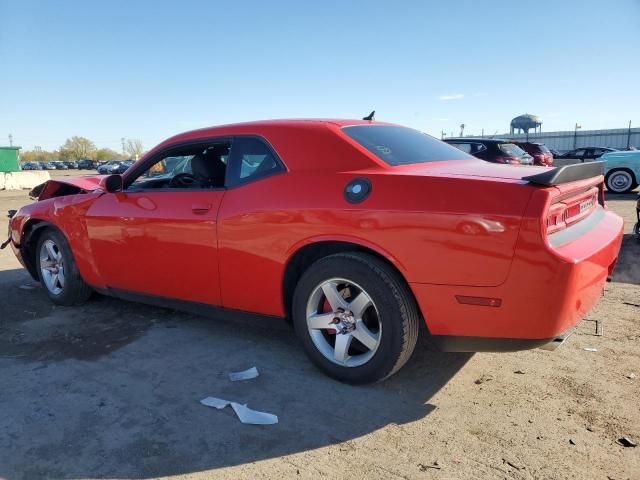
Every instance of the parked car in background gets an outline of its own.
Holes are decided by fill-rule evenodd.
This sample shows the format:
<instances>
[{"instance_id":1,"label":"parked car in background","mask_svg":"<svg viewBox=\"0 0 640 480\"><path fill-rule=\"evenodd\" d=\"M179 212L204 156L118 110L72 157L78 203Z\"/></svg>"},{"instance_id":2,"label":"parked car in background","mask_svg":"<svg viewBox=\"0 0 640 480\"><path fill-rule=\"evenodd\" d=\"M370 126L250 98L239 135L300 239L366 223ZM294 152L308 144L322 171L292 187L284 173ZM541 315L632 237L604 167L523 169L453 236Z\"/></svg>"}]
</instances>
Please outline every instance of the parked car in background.
<instances>
[{"instance_id":1,"label":"parked car in background","mask_svg":"<svg viewBox=\"0 0 640 480\"><path fill-rule=\"evenodd\" d=\"M554 162L554 158L552 153L543 143L515 141L512 143L514 143L524 150L533 157L534 165L545 166L552 166Z\"/></svg>"},{"instance_id":2,"label":"parked car in background","mask_svg":"<svg viewBox=\"0 0 640 480\"><path fill-rule=\"evenodd\" d=\"M363 120L276 120L206 128L172 137L143 157L123 175L60 177L34 188L29 195L38 198L11 215L8 245L54 304L81 305L96 290L113 296L212 313L233 310L290 319L311 361L332 378L355 384L375 382L396 373L410 357L420 335L429 335L432 342L449 351L510 351L543 346L574 327L595 305L616 262L623 235L623 220L604 206L602 164L589 163L556 169L487 163L411 128ZM168 171L166 159L184 158L170 163L179 171Z\"/></svg>"},{"instance_id":3,"label":"parked car in background","mask_svg":"<svg viewBox=\"0 0 640 480\"><path fill-rule=\"evenodd\" d=\"M50 161L46 162L44 162L43 167L47 170L56 170L57 168L56 164L54 162Z\"/></svg>"},{"instance_id":4,"label":"parked car in background","mask_svg":"<svg viewBox=\"0 0 640 480\"><path fill-rule=\"evenodd\" d=\"M36 162L25 162L20 165L22 171L33 170L39 170L41 169L40 165Z\"/></svg>"},{"instance_id":5,"label":"parked car in background","mask_svg":"<svg viewBox=\"0 0 640 480\"><path fill-rule=\"evenodd\" d=\"M600 157L604 154L608 152L613 152L618 150L606 147L582 147L575 149L571 150L557 156L553 155L557 161L558 159L567 160L576 160L570 163L575 163L587 161L592 161Z\"/></svg>"},{"instance_id":6,"label":"parked car in background","mask_svg":"<svg viewBox=\"0 0 640 480\"><path fill-rule=\"evenodd\" d=\"M77 162L73 161L63 161L60 163L62 163L68 167L68 169L78 169Z\"/></svg>"},{"instance_id":7,"label":"parked car in background","mask_svg":"<svg viewBox=\"0 0 640 480\"><path fill-rule=\"evenodd\" d=\"M628 151L613 151L606 153L599 158L605 162L605 182L608 191L615 193L626 193L638 187L640 183L640 151Z\"/></svg>"},{"instance_id":8,"label":"parked car in background","mask_svg":"<svg viewBox=\"0 0 640 480\"><path fill-rule=\"evenodd\" d=\"M113 160L100 164L97 168L97 172L100 174L111 174L113 169L115 169L119 168L120 162L121 161Z\"/></svg>"},{"instance_id":9,"label":"parked car in background","mask_svg":"<svg viewBox=\"0 0 640 480\"><path fill-rule=\"evenodd\" d=\"M127 169L135 163L135 161L131 160L123 160L125 161L120 161L118 165L112 168L110 173L113 174L120 174L124 173Z\"/></svg>"},{"instance_id":10,"label":"parked car in background","mask_svg":"<svg viewBox=\"0 0 640 480\"><path fill-rule=\"evenodd\" d=\"M549 150L554 158L554 159L562 154L557 150L552 148L549 148Z\"/></svg>"},{"instance_id":11,"label":"parked car in background","mask_svg":"<svg viewBox=\"0 0 640 480\"><path fill-rule=\"evenodd\" d=\"M92 160L86 159L81 159L76 162L77 164L77 168L80 169L94 170L97 166L97 162Z\"/></svg>"},{"instance_id":12,"label":"parked car in background","mask_svg":"<svg viewBox=\"0 0 640 480\"><path fill-rule=\"evenodd\" d=\"M61 170L67 170L70 168L62 161L55 161L51 163L53 163L56 169Z\"/></svg>"},{"instance_id":13,"label":"parked car in background","mask_svg":"<svg viewBox=\"0 0 640 480\"><path fill-rule=\"evenodd\" d=\"M533 157L511 141L503 139L490 139L465 137L459 138L448 138L443 141L475 157L493 163L512 164L533 165Z\"/></svg>"}]
</instances>

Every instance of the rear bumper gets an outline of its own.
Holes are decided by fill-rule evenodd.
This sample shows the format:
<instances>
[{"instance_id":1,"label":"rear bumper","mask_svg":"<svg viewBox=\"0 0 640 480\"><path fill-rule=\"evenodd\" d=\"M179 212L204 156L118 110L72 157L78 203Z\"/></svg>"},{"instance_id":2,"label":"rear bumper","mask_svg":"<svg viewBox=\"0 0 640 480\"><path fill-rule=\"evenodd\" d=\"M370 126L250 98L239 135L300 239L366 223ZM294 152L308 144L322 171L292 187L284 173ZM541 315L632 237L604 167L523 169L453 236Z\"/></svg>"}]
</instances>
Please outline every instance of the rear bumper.
<instances>
[{"instance_id":1,"label":"rear bumper","mask_svg":"<svg viewBox=\"0 0 640 480\"><path fill-rule=\"evenodd\" d=\"M615 266L623 234L622 218L606 210L604 215L592 229L562 246L541 246L539 241L535 242L531 232L522 232L508 279L502 285L495 287L472 287L410 283L431 334L448 351L509 351L533 348L547 343L575 326L593 307L603 294L605 282ZM499 306L491 306L460 304L458 298L465 296L501 299Z\"/></svg>"}]
</instances>

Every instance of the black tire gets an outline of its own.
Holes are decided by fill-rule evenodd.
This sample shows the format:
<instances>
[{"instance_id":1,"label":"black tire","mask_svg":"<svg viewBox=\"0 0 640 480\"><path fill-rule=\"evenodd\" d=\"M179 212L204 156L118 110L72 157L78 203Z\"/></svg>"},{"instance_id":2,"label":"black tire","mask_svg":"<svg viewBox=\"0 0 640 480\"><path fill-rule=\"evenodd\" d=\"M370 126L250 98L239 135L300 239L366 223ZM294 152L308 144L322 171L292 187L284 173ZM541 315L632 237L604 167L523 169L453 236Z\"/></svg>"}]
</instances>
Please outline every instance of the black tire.
<instances>
[{"instance_id":1,"label":"black tire","mask_svg":"<svg viewBox=\"0 0 640 480\"><path fill-rule=\"evenodd\" d=\"M632 171L623 168L623 169L618 168L607 173L605 181L608 192L612 193L621 194L627 193L636 188L638 184ZM622 177L627 181L623 185L627 185L623 187L614 183L618 177Z\"/></svg>"},{"instance_id":2,"label":"black tire","mask_svg":"<svg viewBox=\"0 0 640 480\"><path fill-rule=\"evenodd\" d=\"M67 241L63 234L54 228L47 228L41 234L38 240L35 255L35 263L40 282L50 299L58 305L69 306L81 304L88 300L92 293L92 288L84 282L78 270L71 250ZM59 292L53 292L45 280L41 260L41 252L46 241L52 241L60 253L62 257L64 276L64 284Z\"/></svg>"},{"instance_id":3,"label":"black tire","mask_svg":"<svg viewBox=\"0 0 640 480\"><path fill-rule=\"evenodd\" d=\"M416 345L421 318L414 298L408 287L400 275L389 265L372 255L355 252L347 252L327 256L315 262L304 272L295 289L292 308L294 327L311 361L321 370L329 376L339 381L351 384L368 384L387 378L396 372L408 361ZM346 279L361 287L376 305L376 320L381 324L379 343L372 356L366 363L358 366L342 366L328 359L316 346L307 327L307 305L314 291L324 282L333 278Z\"/></svg>"}]
</instances>

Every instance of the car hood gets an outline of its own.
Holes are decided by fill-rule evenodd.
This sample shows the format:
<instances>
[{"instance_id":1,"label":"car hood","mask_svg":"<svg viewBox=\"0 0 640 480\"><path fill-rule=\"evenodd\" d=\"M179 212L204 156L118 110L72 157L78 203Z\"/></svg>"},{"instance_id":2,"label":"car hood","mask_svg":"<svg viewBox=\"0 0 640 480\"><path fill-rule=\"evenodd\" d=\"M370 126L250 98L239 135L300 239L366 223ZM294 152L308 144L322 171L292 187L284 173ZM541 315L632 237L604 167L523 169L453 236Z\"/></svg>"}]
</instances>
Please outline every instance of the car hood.
<instances>
[{"instance_id":1,"label":"car hood","mask_svg":"<svg viewBox=\"0 0 640 480\"><path fill-rule=\"evenodd\" d=\"M91 175L93 176L73 177L61 178L49 180L33 188L29 193L30 197L40 200L60 196L92 192L97 190L101 190L100 183L105 176L103 175Z\"/></svg>"}]
</instances>

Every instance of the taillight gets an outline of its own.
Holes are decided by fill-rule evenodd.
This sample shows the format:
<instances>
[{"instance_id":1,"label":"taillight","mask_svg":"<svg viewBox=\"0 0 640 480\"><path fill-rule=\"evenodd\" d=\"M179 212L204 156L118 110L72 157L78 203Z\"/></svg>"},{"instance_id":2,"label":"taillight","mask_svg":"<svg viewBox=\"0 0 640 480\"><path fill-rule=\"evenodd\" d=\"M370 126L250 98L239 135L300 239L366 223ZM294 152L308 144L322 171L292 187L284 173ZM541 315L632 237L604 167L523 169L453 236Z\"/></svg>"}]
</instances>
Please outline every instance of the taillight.
<instances>
[{"instance_id":1,"label":"taillight","mask_svg":"<svg viewBox=\"0 0 640 480\"><path fill-rule=\"evenodd\" d=\"M509 164L520 164L520 160L518 157L510 156L499 156L495 158L496 163Z\"/></svg>"},{"instance_id":2,"label":"taillight","mask_svg":"<svg viewBox=\"0 0 640 480\"><path fill-rule=\"evenodd\" d=\"M549 210L546 223L547 227L547 234L551 234L562 229L566 228L566 211L564 205L560 203L552 206Z\"/></svg>"},{"instance_id":3,"label":"taillight","mask_svg":"<svg viewBox=\"0 0 640 480\"><path fill-rule=\"evenodd\" d=\"M597 207L599 203L600 191L598 187L593 187L580 193L558 198L551 206L548 211L546 220L547 234L551 234L567 227L583 219L592 213Z\"/></svg>"}]
</instances>

